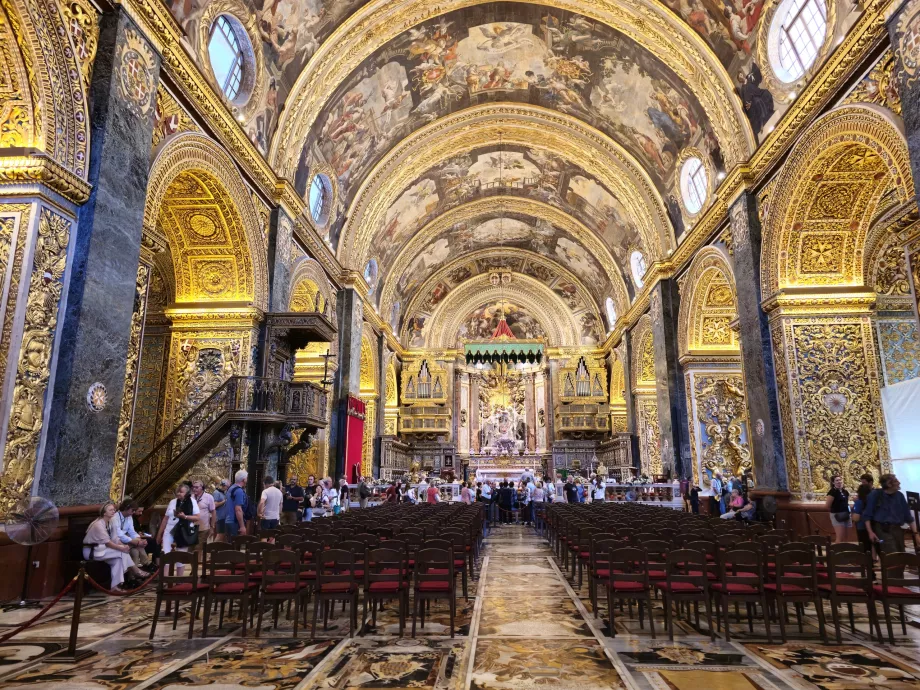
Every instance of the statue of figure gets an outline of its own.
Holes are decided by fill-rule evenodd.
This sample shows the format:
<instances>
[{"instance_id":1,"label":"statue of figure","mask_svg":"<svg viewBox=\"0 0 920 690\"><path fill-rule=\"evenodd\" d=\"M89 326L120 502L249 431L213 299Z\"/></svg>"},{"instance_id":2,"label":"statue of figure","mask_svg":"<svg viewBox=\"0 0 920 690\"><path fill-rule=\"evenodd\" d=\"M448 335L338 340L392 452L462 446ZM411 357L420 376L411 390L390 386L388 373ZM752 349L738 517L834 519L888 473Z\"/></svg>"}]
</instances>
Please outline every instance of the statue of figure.
<instances>
[{"instance_id":1,"label":"statue of figure","mask_svg":"<svg viewBox=\"0 0 920 690\"><path fill-rule=\"evenodd\" d=\"M419 461L415 458L410 465L409 472L409 476L410 482L415 484L419 483L420 479L420 474L419 474L421 466Z\"/></svg>"}]
</instances>

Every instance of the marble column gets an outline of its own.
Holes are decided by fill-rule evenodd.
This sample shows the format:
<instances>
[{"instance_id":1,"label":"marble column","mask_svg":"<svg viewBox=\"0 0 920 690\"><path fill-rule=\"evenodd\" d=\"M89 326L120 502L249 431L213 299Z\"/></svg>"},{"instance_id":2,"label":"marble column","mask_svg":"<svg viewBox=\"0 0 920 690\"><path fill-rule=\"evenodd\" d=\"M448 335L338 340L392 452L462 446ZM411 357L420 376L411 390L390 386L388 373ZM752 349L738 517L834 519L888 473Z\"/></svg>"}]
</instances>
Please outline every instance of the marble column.
<instances>
[{"instance_id":1,"label":"marble column","mask_svg":"<svg viewBox=\"0 0 920 690\"><path fill-rule=\"evenodd\" d=\"M345 472L344 450L345 428L348 395L358 396L360 391L360 379L363 315L363 304L360 296L354 288L346 287L337 292L337 309L336 316L338 331L338 365L333 384L333 412L330 427L330 456L336 478Z\"/></svg>"},{"instance_id":2,"label":"marble column","mask_svg":"<svg viewBox=\"0 0 920 690\"><path fill-rule=\"evenodd\" d=\"M678 360L678 333L679 294L676 282L670 279L661 281L653 289L650 300L650 309L652 322L655 363L657 404L660 429L662 472L680 476L690 475L692 471L692 460L687 421L687 409L682 368Z\"/></svg>"},{"instance_id":3,"label":"marble column","mask_svg":"<svg viewBox=\"0 0 920 690\"><path fill-rule=\"evenodd\" d=\"M291 289L290 282L290 256L293 231L293 221L281 207L275 207L271 212L268 251L268 257L270 300L271 311L278 312L288 311L288 303Z\"/></svg>"},{"instance_id":4,"label":"marble column","mask_svg":"<svg viewBox=\"0 0 920 690\"><path fill-rule=\"evenodd\" d=\"M912 175L916 193L920 200L920 0L907 0L892 15L888 22L888 30L897 65L896 71L900 78L899 88L903 122L909 151Z\"/></svg>"},{"instance_id":5,"label":"marble column","mask_svg":"<svg viewBox=\"0 0 920 690\"><path fill-rule=\"evenodd\" d=\"M535 374L531 373L526 373L523 375L525 387L525 397L526 447L527 451L533 453L536 449L536 421L535 398Z\"/></svg>"},{"instance_id":6,"label":"marble column","mask_svg":"<svg viewBox=\"0 0 920 690\"><path fill-rule=\"evenodd\" d=\"M555 371L551 361L547 360L544 370L544 377L546 382L545 393L546 444L547 449L551 450L555 439L554 434L554 409L555 387L558 380L558 372Z\"/></svg>"},{"instance_id":7,"label":"marble column","mask_svg":"<svg viewBox=\"0 0 920 690\"><path fill-rule=\"evenodd\" d=\"M761 228L756 198L751 192L744 192L733 204L729 211L733 268L736 287L741 349L754 477L758 489L784 491L788 488L770 328L767 316L761 306L760 262L761 258Z\"/></svg>"},{"instance_id":8,"label":"marble column","mask_svg":"<svg viewBox=\"0 0 920 690\"><path fill-rule=\"evenodd\" d=\"M161 60L126 12L117 7L101 18L99 41L90 89L92 121L89 176L93 192L80 210L67 305L56 372L48 440L43 460L39 493L62 505L99 503L108 498L131 335L151 147L156 92ZM96 405L90 405L88 395L92 389Z\"/></svg>"},{"instance_id":9,"label":"marble column","mask_svg":"<svg viewBox=\"0 0 920 690\"><path fill-rule=\"evenodd\" d=\"M617 348L618 355L623 362L624 380L624 396L626 404L626 411L627 431L630 436L632 466L637 469L641 468L641 461L638 437L638 421L636 400L633 391L635 384L633 380L634 372L631 365L635 356L632 331L626 331L623 335L622 342Z\"/></svg>"}]
</instances>

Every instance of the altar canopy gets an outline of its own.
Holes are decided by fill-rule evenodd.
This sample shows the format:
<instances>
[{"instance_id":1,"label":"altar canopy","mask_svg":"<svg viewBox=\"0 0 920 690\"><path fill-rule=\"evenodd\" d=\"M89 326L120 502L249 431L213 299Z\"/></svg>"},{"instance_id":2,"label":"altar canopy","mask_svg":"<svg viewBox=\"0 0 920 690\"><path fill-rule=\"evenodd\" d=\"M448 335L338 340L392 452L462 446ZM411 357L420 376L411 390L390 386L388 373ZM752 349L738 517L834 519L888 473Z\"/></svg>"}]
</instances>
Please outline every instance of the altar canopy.
<instances>
[{"instance_id":1,"label":"altar canopy","mask_svg":"<svg viewBox=\"0 0 920 690\"><path fill-rule=\"evenodd\" d=\"M467 365L490 363L515 364L522 363L533 364L542 362L544 345L542 341L533 339L520 340L515 337L506 320L503 317L488 341L472 342L466 343L464 347L466 361Z\"/></svg>"}]
</instances>

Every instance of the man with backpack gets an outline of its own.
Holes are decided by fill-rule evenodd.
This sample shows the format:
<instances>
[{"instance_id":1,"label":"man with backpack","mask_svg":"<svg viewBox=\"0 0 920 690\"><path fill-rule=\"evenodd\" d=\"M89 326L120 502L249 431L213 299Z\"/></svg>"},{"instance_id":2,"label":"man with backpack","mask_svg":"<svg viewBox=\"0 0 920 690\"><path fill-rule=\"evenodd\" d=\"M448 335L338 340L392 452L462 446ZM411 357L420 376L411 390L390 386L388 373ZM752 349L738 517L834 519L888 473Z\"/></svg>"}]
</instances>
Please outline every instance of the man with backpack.
<instances>
[{"instance_id":1,"label":"man with backpack","mask_svg":"<svg viewBox=\"0 0 920 690\"><path fill-rule=\"evenodd\" d=\"M244 470L240 470L234 476L235 482L227 493L227 509L225 520L225 531L229 540L238 535L247 535L247 522L253 518L252 510L245 489L249 474Z\"/></svg>"}]
</instances>

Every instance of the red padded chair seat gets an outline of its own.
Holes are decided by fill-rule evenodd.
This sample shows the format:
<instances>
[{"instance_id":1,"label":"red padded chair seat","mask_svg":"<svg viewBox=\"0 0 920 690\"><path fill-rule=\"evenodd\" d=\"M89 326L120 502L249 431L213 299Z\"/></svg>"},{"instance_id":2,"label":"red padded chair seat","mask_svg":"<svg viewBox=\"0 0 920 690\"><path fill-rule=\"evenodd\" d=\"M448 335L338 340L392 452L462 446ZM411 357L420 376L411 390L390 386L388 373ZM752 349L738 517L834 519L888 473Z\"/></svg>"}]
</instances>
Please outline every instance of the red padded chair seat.
<instances>
[{"instance_id":1,"label":"red padded chair seat","mask_svg":"<svg viewBox=\"0 0 920 690\"><path fill-rule=\"evenodd\" d=\"M808 593L812 590L798 585L785 584L781 586L775 583L769 583L764 586L766 590L774 592L780 591L785 594L799 594Z\"/></svg>"},{"instance_id":2,"label":"red padded chair seat","mask_svg":"<svg viewBox=\"0 0 920 690\"><path fill-rule=\"evenodd\" d=\"M650 580L665 580L667 576L666 571L662 570L648 570L648 576Z\"/></svg>"},{"instance_id":3,"label":"red padded chair seat","mask_svg":"<svg viewBox=\"0 0 920 690\"><path fill-rule=\"evenodd\" d=\"M659 582L654 585L656 589L667 590L674 592L703 592L702 588L688 582L674 582L670 583L666 582Z\"/></svg>"},{"instance_id":4,"label":"red padded chair seat","mask_svg":"<svg viewBox=\"0 0 920 690\"><path fill-rule=\"evenodd\" d=\"M706 571L706 577L711 581L717 581L719 578L717 574L711 571ZM702 571L688 571L690 575L698 577L702 575Z\"/></svg>"},{"instance_id":5,"label":"red padded chair seat","mask_svg":"<svg viewBox=\"0 0 920 690\"><path fill-rule=\"evenodd\" d=\"M729 594L756 594L760 592L757 587L740 583L731 583L724 585L720 582L716 582L711 585L711 589L718 592L723 592Z\"/></svg>"},{"instance_id":6,"label":"red padded chair seat","mask_svg":"<svg viewBox=\"0 0 920 690\"><path fill-rule=\"evenodd\" d=\"M908 597L920 599L920 591L913 590L906 587L896 586L891 586L884 590L882 585L874 585L873 589L876 595L881 596L886 595L890 597Z\"/></svg>"},{"instance_id":7,"label":"red padded chair seat","mask_svg":"<svg viewBox=\"0 0 920 690\"><path fill-rule=\"evenodd\" d=\"M846 585L837 585L836 592L840 594L851 595L867 595L867 592L863 588ZM829 584L819 584L819 589L825 592L832 592L834 588Z\"/></svg>"},{"instance_id":8,"label":"red padded chair seat","mask_svg":"<svg viewBox=\"0 0 920 690\"><path fill-rule=\"evenodd\" d=\"M408 583L404 581L400 582L392 581L393 582L386 581L388 582L374 582L370 584L369 591L374 592L395 592L408 587Z\"/></svg>"},{"instance_id":9,"label":"red padded chair seat","mask_svg":"<svg viewBox=\"0 0 920 690\"><path fill-rule=\"evenodd\" d=\"M356 590L357 587L355 583L345 582L329 582L321 584L321 592L326 593L349 593Z\"/></svg>"},{"instance_id":10,"label":"red padded chair seat","mask_svg":"<svg viewBox=\"0 0 920 690\"><path fill-rule=\"evenodd\" d=\"M424 582L418 583L417 588L420 591L449 591L452 587L452 583L443 581L428 581Z\"/></svg>"},{"instance_id":11,"label":"red padded chair seat","mask_svg":"<svg viewBox=\"0 0 920 690\"><path fill-rule=\"evenodd\" d=\"M590 552L586 551L583 551L578 554L579 558L584 559L589 559L590 557Z\"/></svg>"},{"instance_id":12,"label":"red padded chair seat","mask_svg":"<svg viewBox=\"0 0 920 690\"><path fill-rule=\"evenodd\" d=\"M265 590L268 593L281 593L297 591L304 588L305 584L297 582L279 582L266 585Z\"/></svg>"},{"instance_id":13,"label":"red padded chair seat","mask_svg":"<svg viewBox=\"0 0 920 690\"><path fill-rule=\"evenodd\" d=\"M200 591L207 590L210 586L206 583L183 583L166 587L164 591L168 594L172 594L191 593L195 591Z\"/></svg>"},{"instance_id":14,"label":"red padded chair seat","mask_svg":"<svg viewBox=\"0 0 920 690\"><path fill-rule=\"evenodd\" d=\"M609 588L615 591L645 591L646 587L641 582L621 581L615 581L608 584Z\"/></svg>"},{"instance_id":15,"label":"red padded chair seat","mask_svg":"<svg viewBox=\"0 0 920 690\"><path fill-rule=\"evenodd\" d=\"M246 590L251 590L256 588L259 584L251 582L244 586L244 583L240 582L233 582L229 583L224 583L213 587L212 592L220 594L241 593Z\"/></svg>"}]
</instances>

